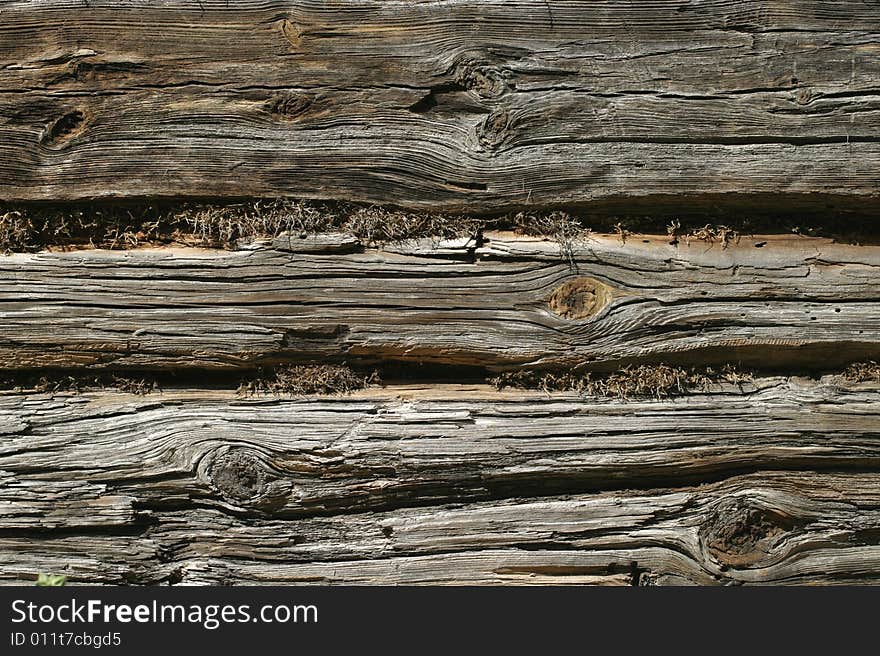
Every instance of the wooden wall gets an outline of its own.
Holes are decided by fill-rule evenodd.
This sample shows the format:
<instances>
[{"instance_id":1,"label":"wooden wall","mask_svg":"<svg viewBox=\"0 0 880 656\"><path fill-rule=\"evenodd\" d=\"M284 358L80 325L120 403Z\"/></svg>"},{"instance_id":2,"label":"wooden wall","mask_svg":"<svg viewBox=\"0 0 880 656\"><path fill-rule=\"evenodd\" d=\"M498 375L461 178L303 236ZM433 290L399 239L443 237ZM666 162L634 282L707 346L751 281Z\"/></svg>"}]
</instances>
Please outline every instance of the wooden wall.
<instances>
[{"instance_id":1,"label":"wooden wall","mask_svg":"<svg viewBox=\"0 0 880 656\"><path fill-rule=\"evenodd\" d=\"M379 244L345 233L268 235L224 250L178 245L121 250L74 247L0 255L0 377L11 381L0 395L0 582L32 582L40 572L66 575L70 583L147 584L211 583L750 584L877 583L880 574L880 375L845 373L851 363L880 360L880 252L875 233L857 242L790 229L791 223L874 226L880 199L880 4L854 1L325 0L0 1L0 215L21 217L41 207L285 197L399 206L418 212L462 212L477 217L560 209L608 225L624 214L734 225L761 216L761 234L741 230L734 240L672 239L660 229L583 233L567 244L494 226L464 239L426 238ZM606 398L567 391L494 388L489 376L526 371L608 373L658 364L718 372L729 365L749 374L666 395ZM386 372L383 382L346 394L241 394L234 387L262 367L330 362ZM161 376L163 383L147 395L25 380L93 376Z\"/></svg>"}]
</instances>

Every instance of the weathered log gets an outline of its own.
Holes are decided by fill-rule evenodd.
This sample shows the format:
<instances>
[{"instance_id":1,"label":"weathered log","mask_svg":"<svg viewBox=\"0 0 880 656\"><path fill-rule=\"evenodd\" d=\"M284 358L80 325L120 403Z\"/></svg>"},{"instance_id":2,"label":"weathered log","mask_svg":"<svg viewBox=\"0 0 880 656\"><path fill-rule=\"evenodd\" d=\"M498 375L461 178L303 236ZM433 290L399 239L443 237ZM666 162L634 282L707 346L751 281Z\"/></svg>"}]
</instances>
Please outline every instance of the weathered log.
<instances>
[{"instance_id":1,"label":"weathered log","mask_svg":"<svg viewBox=\"0 0 880 656\"><path fill-rule=\"evenodd\" d=\"M350 396L310 399L240 398L230 392L180 391L138 397L115 393L0 396L0 519L5 530L66 530L123 528L135 521L138 510L206 506L255 517L300 517L398 507L615 488L682 485L721 478L732 473L770 469L871 469L880 465L880 398L876 384L849 385L834 376L823 381L762 379L746 394L734 388L661 401L586 400L570 393L551 397L539 392L493 392L486 386L397 387L362 391Z\"/></svg>"},{"instance_id":2,"label":"weathered log","mask_svg":"<svg viewBox=\"0 0 880 656\"><path fill-rule=\"evenodd\" d=\"M847 247L826 240L795 237L744 237L732 244L694 242L671 245L664 239L594 237L575 245L570 261L553 242L491 234L485 244L420 245L338 254L340 240L291 239L286 250L319 251L323 243L334 253L265 251L254 245L242 252L159 249L124 252L88 251L12 255L0 259L0 367L11 369L54 367L177 368L237 369L282 361L327 359L481 366L497 370L522 366L611 368L632 362L653 361L698 364L738 361L748 366L825 368L880 355L879 247Z\"/></svg>"},{"instance_id":3,"label":"weathered log","mask_svg":"<svg viewBox=\"0 0 880 656\"><path fill-rule=\"evenodd\" d=\"M51 0L46 2L4 2L0 11L0 200L68 200L98 197L290 195L390 203L435 210L491 211L523 205L585 205L597 211L713 211L735 208L774 213L844 209L870 214L880 207L879 7L865 2L646 2L518 0L270 2L238 1Z\"/></svg>"},{"instance_id":4,"label":"weathered log","mask_svg":"<svg viewBox=\"0 0 880 656\"><path fill-rule=\"evenodd\" d=\"M47 570L67 575L71 583L200 584L584 584L616 585L877 583L880 570L880 513L880 475L863 473L763 472L696 487L643 491L608 492L530 499L516 499L292 520L236 518L214 509L197 508L156 513L144 512L122 531L22 535L0 530L0 583L24 582Z\"/></svg>"}]
</instances>

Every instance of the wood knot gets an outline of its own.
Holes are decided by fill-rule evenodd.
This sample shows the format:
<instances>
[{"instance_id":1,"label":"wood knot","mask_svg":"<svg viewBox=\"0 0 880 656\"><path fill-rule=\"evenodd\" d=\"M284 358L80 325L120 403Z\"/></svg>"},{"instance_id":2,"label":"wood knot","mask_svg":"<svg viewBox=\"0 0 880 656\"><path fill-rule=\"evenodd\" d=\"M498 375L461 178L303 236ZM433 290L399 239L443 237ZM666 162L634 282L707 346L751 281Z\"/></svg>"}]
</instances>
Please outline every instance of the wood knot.
<instances>
[{"instance_id":1,"label":"wood knot","mask_svg":"<svg viewBox=\"0 0 880 656\"><path fill-rule=\"evenodd\" d=\"M305 113L314 102L313 98L305 94L297 93L281 93L270 98L266 103L265 108L273 117L283 120L293 120Z\"/></svg>"},{"instance_id":2,"label":"wood knot","mask_svg":"<svg viewBox=\"0 0 880 656\"><path fill-rule=\"evenodd\" d=\"M264 455L250 449L240 447L224 448L205 459L199 467L201 474L220 495L224 501L233 505L268 511L273 511L285 506L290 496L292 486L290 482L277 476L267 464Z\"/></svg>"},{"instance_id":3,"label":"wood knot","mask_svg":"<svg viewBox=\"0 0 880 656\"><path fill-rule=\"evenodd\" d=\"M501 97L510 90L510 84L508 80L508 74L494 67L477 63L472 60L466 60L459 63L455 78L457 83L479 99L493 99Z\"/></svg>"},{"instance_id":4,"label":"wood knot","mask_svg":"<svg viewBox=\"0 0 880 656\"><path fill-rule=\"evenodd\" d=\"M464 81L464 86L470 91L479 97L487 99L497 98L505 94L509 88L507 81L504 76L500 71L486 67L478 67L469 72Z\"/></svg>"},{"instance_id":5,"label":"wood knot","mask_svg":"<svg viewBox=\"0 0 880 656\"><path fill-rule=\"evenodd\" d=\"M266 487L266 475L262 462L253 453L240 449L234 449L217 456L210 467L209 473L212 483L223 496L236 501L246 501L259 497Z\"/></svg>"},{"instance_id":6,"label":"wood knot","mask_svg":"<svg viewBox=\"0 0 880 656\"><path fill-rule=\"evenodd\" d=\"M511 118L508 112L502 109L492 113L477 127L477 138L480 145L484 148L491 150L496 149L503 144L508 133L511 127Z\"/></svg>"},{"instance_id":7,"label":"wood knot","mask_svg":"<svg viewBox=\"0 0 880 656\"><path fill-rule=\"evenodd\" d=\"M701 542L708 554L723 567L744 568L756 564L766 558L780 535L789 531L795 526L794 520L780 512L755 505L747 499L738 497L731 499L726 499L719 503L699 532Z\"/></svg>"},{"instance_id":8,"label":"wood knot","mask_svg":"<svg viewBox=\"0 0 880 656\"><path fill-rule=\"evenodd\" d=\"M44 131L40 141L44 145L51 147L61 146L83 131L85 123L85 113L80 110L74 110L65 114L51 123Z\"/></svg>"},{"instance_id":9,"label":"wood knot","mask_svg":"<svg viewBox=\"0 0 880 656\"><path fill-rule=\"evenodd\" d=\"M566 319L573 320L579 320L598 315L610 302L612 297L611 288L599 281L588 277L579 277L567 281L555 290L550 297L549 302L550 309L556 314Z\"/></svg>"},{"instance_id":10,"label":"wood knot","mask_svg":"<svg viewBox=\"0 0 880 656\"><path fill-rule=\"evenodd\" d=\"M800 105L806 105L810 103L813 98L813 94L809 88L801 88L795 95L795 101Z\"/></svg>"},{"instance_id":11,"label":"wood knot","mask_svg":"<svg viewBox=\"0 0 880 656\"><path fill-rule=\"evenodd\" d=\"M280 28L282 33L285 38L295 49L299 49L302 45L302 32L295 23L287 19L282 19L280 22Z\"/></svg>"}]
</instances>

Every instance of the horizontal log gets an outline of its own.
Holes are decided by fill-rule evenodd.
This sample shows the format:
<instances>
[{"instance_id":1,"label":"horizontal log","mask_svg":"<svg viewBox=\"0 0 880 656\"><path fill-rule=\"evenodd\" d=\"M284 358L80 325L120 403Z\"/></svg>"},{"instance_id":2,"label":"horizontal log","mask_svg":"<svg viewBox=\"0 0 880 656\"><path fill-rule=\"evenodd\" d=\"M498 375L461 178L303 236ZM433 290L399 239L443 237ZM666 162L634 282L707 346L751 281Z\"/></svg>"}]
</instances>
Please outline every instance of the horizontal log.
<instances>
[{"instance_id":1,"label":"horizontal log","mask_svg":"<svg viewBox=\"0 0 880 656\"><path fill-rule=\"evenodd\" d=\"M467 365L499 370L525 366L614 368L631 362L660 361L688 364L739 362L747 366L824 368L880 356L880 247L849 247L826 240L797 237L744 237L728 245L695 241L671 245L667 239L592 236L561 255L558 243L497 233L478 248L473 242L415 243L379 250L339 253L344 238L282 238L284 252L252 244L242 252L152 248L127 252L87 251L12 255L0 258L0 367L8 369L59 368L205 368L231 371L284 361L346 360L350 362Z\"/></svg>"},{"instance_id":2,"label":"horizontal log","mask_svg":"<svg viewBox=\"0 0 880 656\"><path fill-rule=\"evenodd\" d=\"M275 2L170 0L4 2L0 53L0 200L60 200L106 197L290 195L389 203L431 210L494 211L524 205L583 205L598 211L713 211L736 208L770 213L841 210L870 214L880 208L880 109L879 8L863 2L801 2L784 6L770 0L708 3L517 0Z\"/></svg>"},{"instance_id":3,"label":"horizontal log","mask_svg":"<svg viewBox=\"0 0 880 656\"><path fill-rule=\"evenodd\" d=\"M361 391L349 396L304 399L263 397L241 398L232 393L178 390L141 397L115 393L42 395L0 394L0 525L8 531L121 530L137 524L139 512L207 506L250 517L303 517L400 507L619 488L681 485L718 479L733 473L771 469L871 469L880 466L880 388L875 384L850 384L832 375L820 382L801 379L759 379L751 390L722 389L664 401L587 400L572 394L547 395L539 392L495 392L485 386L394 387Z\"/></svg>"},{"instance_id":4,"label":"horizontal log","mask_svg":"<svg viewBox=\"0 0 880 656\"><path fill-rule=\"evenodd\" d=\"M608 492L536 499L518 499L294 520L241 520L212 509L173 510L145 516L126 533L17 536L0 530L0 582L31 582L39 572L65 573L71 583L202 584L583 584L617 585L877 583L880 567L880 475L863 473L766 472L732 478L708 485L651 491Z\"/></svg>"},{"instance_id":5,"label":"horizontal log","mask_svg":"<svg viewBox=\"0 0 880 656\"><path fill-rule=\"evenodd\" d=\"M180 389L140 397L118 393L0 394L0 583L23 583L43 572L66 574L71 583L146 584L425 584L795 584L876 582L880 564L880 421L880 386L827 376L821 380L770 378L755 380L745 392L731 387L665 401L586 400L570 393L498 392L484 386L401 386L312 399L239 397L227 392Z\"/></svg>"}]
</instances>

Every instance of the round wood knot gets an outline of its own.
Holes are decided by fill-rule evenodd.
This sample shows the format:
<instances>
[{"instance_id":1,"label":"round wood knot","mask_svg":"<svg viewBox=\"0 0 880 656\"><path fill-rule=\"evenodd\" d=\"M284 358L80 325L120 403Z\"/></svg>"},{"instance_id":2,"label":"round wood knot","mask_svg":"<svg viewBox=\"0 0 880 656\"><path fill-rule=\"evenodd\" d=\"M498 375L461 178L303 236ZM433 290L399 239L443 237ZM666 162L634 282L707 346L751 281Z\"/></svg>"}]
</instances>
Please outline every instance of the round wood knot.
<instances>
[{"instance_id":1,"label":"round wood knot","mask_svg":"<svg viewBox=\"0 0 880 656\"><path fill-rule=\"evenodd\" d=\"M281 19L280 24L281 32L287 40L295 49L299 49L302 45L302 33L298 26L288 19Z\"/></svg>"},{"instance_id":2,"label":"round wood knot","mask_svg":"<svg viewBox=\"0 0 880 656\"><path fill-rule=\"evenodd\" d=\"M284 507L290 499L293 486L291 481L280 475L267 463L265 455L255 450L240 446L229 447L223 446L201 460L198 469L200 478L208 482L226 503L251 510L271 512Z\"/></svg>"},{"instance_id":3,"label":"round wood knot","mask_svg":"<svg viewBox=\"0 0 880 656\"><path fill-rule=\"evenodd\" d=\"M63 115L55 120L44 130L40 140L43 145L53 148L62 146L82 132L85 126L86 116L85 112L81 110L73 110Z\"/></svg>"},{"instance_id":4,"label":"round wood knot","mask_svg":"<svg viewBox=\"0 0 880 656\"><path fill-rule=\"evenodd\" d=\"M295 119L303 114L310 108L313 103L313 98L305 94L295 93L281 93L271 98L267 101L265 106L267 111L275 118L289 121Z\"/></svg>"},{"instance_id":5,"label":"round wood knot","mask_svg":"<svg viewBox=\"0 0 880 656\"><path fill-rule=\"evenodd\" d=\"M813 94L809 88L801 88L796 92L795 97L796 102L800 105L806 105L810 103L813 99Z\"/></svg>"},{"instance_id":6,"label":"round wood knot","mask_svg":"<svg viewBox=\"0 0 880 656\"><path fill-rule=\"evenodd\" d=\"M550 297L549 302L550 309L556 314L566 319L573 320L579 320L594 316L601 312L610 302L612 297L611 290L608 286L601 282L588 277L579 277L567 281L555 290Z\"/></svg>"},{"instance_id":7,"label":"round wood knot","mask_svg":"<svg viewBox=\"0 0 880 656\"><path fill-rule=\"evenodd\" d=\"M759 506L746 499L745 498L726 499L719 503L699 532L701 543L712 558L724 567L745 568L754 565L767 558L779 536L791 530L795 524L792 518L780 512Z\"/></svg>"},{"instance_id":8,"label":"round wood knot","mask_svg":"<svg viewBox=\"0 0 880 656\"><path fill-rule=\"evenodd\" d=\"M219 455L214 461L210 470L210 476L214 485L224 496L237 501L245 501L258 497L265 488L266 478L261 461L253 454L245 450L235 449Z\"/></svg>"},{"instance_id":9,"label":"round wood knot","mask_svg":"<svg viewBox=\"0 0 880 656\"><path fill-rule=\"evenodd\" d=\"M512 87L511 81L512 73L508 70L497 67L488 61L485 53L472 52L463 54L455 65L455 83L467 90L474 98L487 100L499 98L507 93Z\"/></svg>"},{"instance_id":10,"label":"round wood knot","mask_svg":"<svg viewBox=\"0 0 880 656\"><path fill-rule=\"evenodd\" d=\"M498 70L487 67L476 67L469 70L466 74L464 81L464 86L470 91L479 97L487 99L497 98L505 94L508 89L508 84L503 74Z\"/></svg>"}]
</instances>

